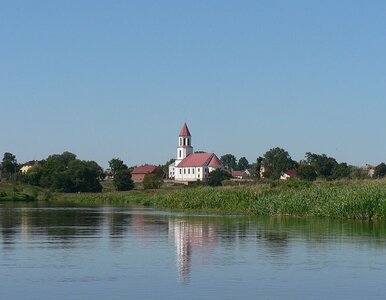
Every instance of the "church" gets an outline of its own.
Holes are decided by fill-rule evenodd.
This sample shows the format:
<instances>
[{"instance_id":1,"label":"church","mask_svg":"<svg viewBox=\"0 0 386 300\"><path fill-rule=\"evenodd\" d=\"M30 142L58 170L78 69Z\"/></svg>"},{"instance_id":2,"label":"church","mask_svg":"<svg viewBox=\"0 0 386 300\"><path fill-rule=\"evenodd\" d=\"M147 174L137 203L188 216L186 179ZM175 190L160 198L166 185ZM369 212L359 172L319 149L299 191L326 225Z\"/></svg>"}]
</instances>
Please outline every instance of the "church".
<instances>
[{"instance_id":1,"label":"church","mask_svg":"<svg viewBox=\"0 0 386 300\"><path fill-rule=\"evenodd\" d=\"M183 126L178 138L177 156L176 161L169 166L169 178L174 180L183 182L204 181L207 179L209 173L217 169L222 169L223 165L217 156L213 153L194 153L192 145L190 132L186 123Z\"/></svg>"}]
</instances>

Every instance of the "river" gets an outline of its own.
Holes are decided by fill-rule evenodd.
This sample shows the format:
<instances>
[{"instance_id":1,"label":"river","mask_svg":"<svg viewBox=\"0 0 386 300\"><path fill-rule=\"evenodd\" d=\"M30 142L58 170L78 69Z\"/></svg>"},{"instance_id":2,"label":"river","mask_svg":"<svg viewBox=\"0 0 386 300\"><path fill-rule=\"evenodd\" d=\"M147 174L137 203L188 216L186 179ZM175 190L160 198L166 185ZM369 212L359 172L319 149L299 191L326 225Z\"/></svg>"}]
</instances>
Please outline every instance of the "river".
<instances>
[{"instance_id":1,"label":"river","mask_svg":"<svg viewBox=\"0 0 386 300\"><path fill-rule=\"evenodd\" d=\"M373 222L319 219L301 219L198 215L161 212L148 209L103 206L91 207L44 203L26 204L0 204L0 299L242 299L386 299L386 221Z\"/></svg>"}]
</instances>

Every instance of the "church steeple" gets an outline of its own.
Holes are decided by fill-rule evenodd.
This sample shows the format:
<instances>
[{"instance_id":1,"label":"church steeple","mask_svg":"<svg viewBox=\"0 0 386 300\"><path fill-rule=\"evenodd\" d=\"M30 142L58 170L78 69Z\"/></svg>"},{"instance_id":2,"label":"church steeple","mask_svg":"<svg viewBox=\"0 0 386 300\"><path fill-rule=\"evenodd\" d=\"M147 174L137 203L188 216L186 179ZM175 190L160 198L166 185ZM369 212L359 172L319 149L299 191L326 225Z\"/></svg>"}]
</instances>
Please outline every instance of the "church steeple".
<instances>
[{"instance_id":1,"label":"church steeple","mask_svg":"<svg viewBox=\"0 0 386 300\"><path fill-rule=\"evenodd\" d=\"M193 148L191 144L191 136L190 132L186 123L184 123L184 124L179 135L178 146L177 151L177 155L176 166L183 159L189 155L193 153Z\"/></svg>"}]
</instances>

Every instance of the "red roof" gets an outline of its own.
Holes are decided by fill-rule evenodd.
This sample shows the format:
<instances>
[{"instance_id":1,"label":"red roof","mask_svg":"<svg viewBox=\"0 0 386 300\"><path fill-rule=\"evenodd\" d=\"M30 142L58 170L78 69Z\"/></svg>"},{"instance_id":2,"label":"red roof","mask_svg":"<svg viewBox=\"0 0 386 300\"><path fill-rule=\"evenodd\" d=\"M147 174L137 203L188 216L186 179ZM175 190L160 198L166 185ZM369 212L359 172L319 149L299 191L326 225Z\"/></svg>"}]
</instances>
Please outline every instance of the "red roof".
<instances>
[{"instance_id":1,"label":"red roof","mask_svg":"<svg viewBox=\"0 0 386 300\"><path fill-rule=\"evenodd\" d=\"M221 167L223 166L219 158L215 155L213 155L212 160L211 158L209 165L207 166L212 167Z\"/></svg>"},{"instance_id":2,"label":"red roof","mask_svg":"<svg viewBox=\"0 0 386 300\"><path fill-rule=\"evenodd\" d=\"M292 177L296 176L297 172L295 169L291 169L289 170L288 170L285 172L284 173L291 177Z\"/></svg>"},{"instance_id":3,"label":"red roof","mask_svg":"<svg viewBox=\"0 0 386 300\"><path fill-rule=\"evenodd\" d=\"M184 124L179 135L179 136L184 137L190 137L191 135L186 123L184 123Z\"/></svg>"},{"instance_id":4,"label":"red roof","mask_svg":"<svg viewBox=\"0 0 386 300\"><path fill-rule=\"evenodd\" d=\"M154 165L148 165L146 166L142 166L134 168L134 171L133 169L132 174L143 174L152 173L156 171L159 167Z\"/></svg>"},{"instance_id":5,"label":"red roof","mask_svg":"<svg viewBox=\"0 0 386 300\"><path fill-rule=\"evenodd\" d=\"M235 177L242 177L244 174L244 172L242 171L232 171L232 176Z\"/></svg>"},{"instance_id":6,"label":"red roof","mask_svg":"<svg viewBox=\"0 0 386 300\"><path fill-rule=\"evenodd\" d=\"M217 167L221 167L222 165L220 161L214 153L193 153L195 154L191 154L185 158L179 163L177 167L200 167L204 166Z\"/></svg>"}]
</instances>

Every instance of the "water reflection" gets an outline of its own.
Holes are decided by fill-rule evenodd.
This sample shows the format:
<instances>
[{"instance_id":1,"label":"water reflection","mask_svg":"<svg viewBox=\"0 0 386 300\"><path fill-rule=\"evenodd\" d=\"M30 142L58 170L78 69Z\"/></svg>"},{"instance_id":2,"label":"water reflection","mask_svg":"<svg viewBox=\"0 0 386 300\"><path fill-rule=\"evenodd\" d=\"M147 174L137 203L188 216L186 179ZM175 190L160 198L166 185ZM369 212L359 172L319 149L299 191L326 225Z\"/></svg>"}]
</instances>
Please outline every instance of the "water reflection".
<instances>
[{"instance_id":1,"label":"water reflection","mask_svg":"<svg viewBox=\"0 0 386 300\"><path fill-rule=\"evenodd\" d=\"M214 224L195 219L169 217L169 236L174 237L174 241L176 249L176 259L180 282L187 284L189 281L189 277L193 252L208 252L216 246L218 235Z\"/></svg>"},{"instance_id":2,"label":"water reflection","mask_svg":"<svg viewBox=\"0 0 386 300\"><path fill-rule=\"evenodd\" d=\"M182 216L159 213L148 210L140 210L125 208L103 207L92 208L63 205L59 207L49 204L9 204L0 206L0 230L2 249L7 252L15 251L20 247L27 247L35 240L49 243L44 247L54 247L69 249L77 249L87 242L97 244L97 240L105 238L114 249L125 249L128 243L138 242L142 245L154 245L154 255L157 255L157 248L165 242L171 246L168 251L175 251L175 264L180 282L185 285L190 285L192 269L216 264L220 266L255 263L257 268L262 267L268 261L271 265L283 266L295 255L294 248L304 244L303 251L316 253L321 252L325 255L329 246L337 244L386 250L386 222L365 222L313 219L293 219L198 216ZM246 253L251 253L251 249L255 252L255 257L246 257Z\"/></svg>"}]
</instances>

